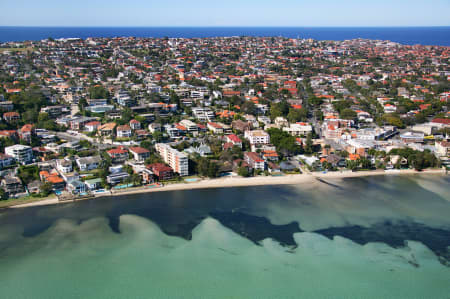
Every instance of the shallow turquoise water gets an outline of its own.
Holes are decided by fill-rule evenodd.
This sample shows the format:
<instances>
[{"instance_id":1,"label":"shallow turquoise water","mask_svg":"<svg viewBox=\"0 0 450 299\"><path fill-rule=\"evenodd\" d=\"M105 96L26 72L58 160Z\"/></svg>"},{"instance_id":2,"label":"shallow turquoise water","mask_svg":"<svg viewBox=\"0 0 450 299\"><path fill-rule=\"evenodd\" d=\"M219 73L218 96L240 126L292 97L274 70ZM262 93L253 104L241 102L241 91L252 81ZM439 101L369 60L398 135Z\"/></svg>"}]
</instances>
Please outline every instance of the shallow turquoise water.
<instances>
[{"instance_id":1,"label":"shallow turquoise water","mask_svg":"<svg viewBox=\"0 0 450 299\"><path fill-rule=\"evenodd\" d=\"M359 180L336 180L327 185L321 183L288 187L256 187L149 194L134 198L99 200L67 205L10 211L0 214L0 286L1 298L450 298L450 268L439 261L435 252L419 241L405 241L405 245L392 247L385 242L370 242L362 244L350 233L347 238L337 235L329 239L318 231L332 227L341 228L352 225L381 230L375 224L388 219L394 224L408 221L432 228L450 229L448 177L379 178ZM209 216L218 213L237 210L269 220L261 229L273 234L271 227L298 221L300 231L292 235L298 247L282 246L278 240L282 235L252 243L251 235L252 218L240 220L231 224ZM119 233L114 232L111 222L117 215ZM423 233L419 228L414 234Z\"/></svg>"}]
</instances>

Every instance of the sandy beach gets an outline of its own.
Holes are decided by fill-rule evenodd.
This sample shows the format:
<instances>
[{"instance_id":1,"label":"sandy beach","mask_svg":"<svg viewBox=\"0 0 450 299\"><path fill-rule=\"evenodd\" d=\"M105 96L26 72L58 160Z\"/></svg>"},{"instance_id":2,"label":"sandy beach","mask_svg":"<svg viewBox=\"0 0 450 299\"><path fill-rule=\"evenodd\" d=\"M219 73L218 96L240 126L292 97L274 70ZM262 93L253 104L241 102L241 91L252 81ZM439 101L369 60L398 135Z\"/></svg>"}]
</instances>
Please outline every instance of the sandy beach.
<instances>
[{"instance_id":1,"label":"sandy beach","mask_svg":"<svg viewBox=\"0 0 450 299\"><path fill-rule=\"evenodd\" d=\"M332 172L318 172L277 176L262 176L246 178L240 177L228 177L213 179L204 179L194 182L184 182L166 185L162 187L149 188L145 186L120 190L114 190L110 192L95 194L95 198L117 196L155 192L176 191L214 188L237 187L271 185L292 185L305 183L320 179L336 179L371 176L382 175L404 175L437 174L446 174L445 170L441 169L430 169L419 172L411 169L406 170L391 170L387 171L383 170L367 171L354 172L350 171ZM75 201L60 201L56 198L51 198L36 202L12 206L9 208L18 208L74 202Z\"/></svg>"}]
</instances>

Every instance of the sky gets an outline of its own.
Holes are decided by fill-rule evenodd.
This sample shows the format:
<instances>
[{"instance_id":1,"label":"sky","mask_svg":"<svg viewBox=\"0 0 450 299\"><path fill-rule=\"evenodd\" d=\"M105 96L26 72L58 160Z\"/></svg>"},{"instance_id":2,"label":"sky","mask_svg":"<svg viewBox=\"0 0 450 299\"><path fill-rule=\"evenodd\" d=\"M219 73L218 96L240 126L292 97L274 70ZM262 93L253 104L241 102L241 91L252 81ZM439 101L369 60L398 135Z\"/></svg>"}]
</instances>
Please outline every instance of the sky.
<instances>
[{"instance_id":1,"label":"sky","mask_svg":"<svg viewBox=\"0 0 450 299\"><path fill-rule=\"evenodd\" d=\"M319 0L276 0L223 0L219 1L207 0L98 0L0 0L0 26L212 26L341 26L450 26L450 0Z\"/></svg>"}]
</instances>

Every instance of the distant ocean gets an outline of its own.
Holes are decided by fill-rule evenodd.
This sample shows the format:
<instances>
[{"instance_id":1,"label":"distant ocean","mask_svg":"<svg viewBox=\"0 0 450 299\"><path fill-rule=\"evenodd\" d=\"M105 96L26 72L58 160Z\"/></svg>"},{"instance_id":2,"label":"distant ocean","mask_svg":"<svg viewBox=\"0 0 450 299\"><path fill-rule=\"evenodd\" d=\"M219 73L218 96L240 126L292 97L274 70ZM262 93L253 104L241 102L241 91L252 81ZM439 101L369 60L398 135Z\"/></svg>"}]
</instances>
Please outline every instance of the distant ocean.
<instances>
[{"instance_id":1,"label":"distant ocean","mask_svg":"<svg viewBox=\"0 0 450 299\"><path fill-rule=\"evenodd\" d=\"M404 44L415 45L413 44L450 46L450 26L442 27L8 27L0 26L0 42L34 40L41 40L49 37L56 38L70 38L75 37L79 38L98 37L126 37L130 36L139 37L183 37L187 38L200 37L248 36L282 36L290 38L312 38L318 40L343 40L359 38L388 40Z\"/></svg>"}]
</instances>

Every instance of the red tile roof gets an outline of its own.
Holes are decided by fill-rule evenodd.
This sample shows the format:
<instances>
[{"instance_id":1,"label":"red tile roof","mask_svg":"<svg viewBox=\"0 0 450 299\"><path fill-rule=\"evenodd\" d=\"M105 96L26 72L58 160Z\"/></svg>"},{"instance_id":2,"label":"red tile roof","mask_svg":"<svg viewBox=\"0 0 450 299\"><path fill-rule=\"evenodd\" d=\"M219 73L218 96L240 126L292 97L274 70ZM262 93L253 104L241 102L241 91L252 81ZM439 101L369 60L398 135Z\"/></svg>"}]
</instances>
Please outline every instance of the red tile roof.
<instances>
[{"instance_id":1,"label":"red tile roof","mask_svg":"<svg viewBox=\"0 0 450 299\"><path fill-rule=\"evenodd\" d=\"M149 153L150 151L144 148L140 147L130 147L129 149L130 151L138 154Z\"/></svg>"}]
</instances>

